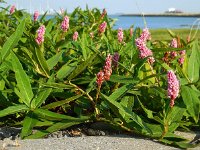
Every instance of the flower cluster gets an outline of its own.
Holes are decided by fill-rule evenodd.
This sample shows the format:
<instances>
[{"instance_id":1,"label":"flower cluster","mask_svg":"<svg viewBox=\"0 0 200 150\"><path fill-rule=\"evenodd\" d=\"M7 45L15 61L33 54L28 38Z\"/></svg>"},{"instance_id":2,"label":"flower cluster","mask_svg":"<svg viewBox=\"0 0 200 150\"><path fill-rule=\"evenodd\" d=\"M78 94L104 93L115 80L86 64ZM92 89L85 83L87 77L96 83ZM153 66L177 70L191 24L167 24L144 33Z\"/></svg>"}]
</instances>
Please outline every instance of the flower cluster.
<instances>
[{"instance_id":1,"label":"flower cluster","mask_svg":"<svg viewBox=\"0 0 200 150\"><path fill-rule=\"evenodd\" d=\"M98 86L98 87L102 87L101 86L104 80L104 73L101 69L99 73L98 71L97 78L96 82Z\"/></svg>"},{"instance_id":2,"label":"flower cluster","mask_svg":"<svg viewBox=\"0 0 200 150\"><path fill-rule=\"evenodd\" d=\"M103 71L104 71L104 78L105 80L109 80L112 73L112 66L111 68L112 62L112 55L108 54L107 58L106 59Z\"/></svg>"},{"instance_id":3,"label":"flower cluster","mask_svg":"<svg viewBox=\"0 0 200 150\"><path fill-rule=\"evenodd\" d=\"M130 37L134 36L133 35L133 28L130 28Z\"/></svg>"},{"instance_id":4,"label":"flower cluster","mask_svg":"<svg viewBox=\"0 0 200 150\"><path fill-rule=\"evenodd\" d=\"M37 36L35 40L39 46L41 44L44 42L45 26L43 25L41 25L37 31Z\"/></svg>"},{"instance_id":5,"label":"flower cluster","mask_svg":"<svg viewBox=\"0 0 200 150\"><path fill-rule=\"evenodd\" d=\"M10 9L10 14L13 14L15 11L15 7L16 9L15 5L12 5Z\"/></svg>"},{"instance_id":6,"label":"flower cluster","mask_svg":"<svg viewBox=\"0 0 200 150\"><path fill-rule=\"evenodd\" d=\"M178 53L175 51L171 51L173 52L165 52L163 59L164 62L169 64L170 60L172 60L178 56ZM178 61L181 66L184 62L185 52L185 50L183 50L179 52L180 59L179 57ZM173 38L170 44L170 47L177 48L178 48L178 43L176 38Z\"/></svg>"},{"instance_id":7,"label":"flower cluster","mask_svg":"<svg viewBox=\"0 0 200 150\"><path fill-rule=\"evenodd\" d=\"M112 65L111 67L112 63L112 55L108 54L107 58L106 59L105 64L103 68L103 72L102 70L97 74L97 78L96 82L99 88L100 88L103 82L109 80L112 73Z\"/></svg>"},{"instance_id":8,"label":"flower cluster","mask_svg":"<svg viewBox=\"0 0 200 150\"><path fill-rule=\"evenodd\" d=\"M64 32L68 32L67 31L69 27L69 17L67 16L65 16L61 24L61 28Z\"/></svg>"},{"instance_id":9,"label":"flower cluster","mask_svg":"<svg viewBox=\"0 0 200 150\"><path fill-rule=\"evenodd\" d=\"M170 46L174 48L178 48L178 44L176 38L173 38L170 44ZM171 53L171 57L173 60L176 56L177 58L177 53L174 51L172 51Z\"/></svg>"},{"instance_id":10,"label":"flower cluster","mask_svg":"<svg viewBox=\"0 0 200 150\"><path fill-rule=\"evenodd\" d=\"M78 32L76 32L78 31L74 32L73 37L73 41L77 41L78 37Z\"/></svg>"},{"instance_id":11,"label":"flower cluster","mask_svg":"<svg viewBox=\"0 0 200 150\"><path fill-rule=\"evenodd\" d=\"M149 57L148 60L149 63L152 64L155 61L154 57L152 56L153 54L152 51L146 45L147 40L150 40L151 39L151 36L149 31L148 28L145 28L145 29L144 28L142 34L140 35L140 37L135 40L137 48L139 49L139 56L142 59L146 58L146 57ZM149 57L150 55L151 57Z\"/></svg>"},{"instance_id":12,"label":"flower cluster","mask_svg":"<svg viewBox=\"0 0 200 150\"><path fill-rule=\"evenodd\" d=\"M107 26L107 23L105 21L101 24L100 24L99 28L99 32L100 34L104 33Z\"/></svg>"},{"instance_id":13,"label":"flower cluster","mask_svg":"<svg viewBox=\"0 0 200 150\"><path fill-rule=\"evenodd\" d=\"M168 86L168 96L170 99L170 107L173 107L174 106L174 102L177 97L178 97L179 91L179 82L175 74L172 70L171 70L167 72Z\"/></svg>"},{"instance_id":14,"label":"flower cluster","mask_svg":"<svg viewBox=\"0 0 200 150\"><path fill-rule=\"evenodd\" d=\"M179 52L180 56L180 59L179 57L178 61L181 66L183 64L185 59L185 55L186 51L184 50L183 50Z\"/></svg>"},{"instance_id":15,"label":"flower cluster","mask_svg":"<svg viewBox=\"0 0 200 150\"><path fill-rule=\"evenodd\" d=\"M37 20L39 16L39 12L37 11L35 11L33 17L34 21L38 21Z\"/></svg>"},{"instance_id":16,"label":"flower cluster","mask_svg":"<svg viewBox=\"0 0 200 150\"><path fill-rule=\"evenodd\" d=\"M102 20L107 13L106 9L104 8L101 15L101 18Z\"/></svg>"},{"instance_id":17,"label":"flower cluster","mask_svg":"<svg viewBox=\"0 0 200 150\"><path fill-rule=\"evenodd\" d=\"M113 60L113 64L114 68L117 68L118 66L119 57L119 53L117 52L115 52L112 59Z\"/></svg>"},{"instance_id":18,"label":"flower cluster","mask_svg":"<svg viewBox=\"0 0 200 150\"><path fill-rule=\"evenodd\" d=\"M118 31L118 35L117 33L118 39L118 40L121 44L123 40L123 32L122 28L119 28Z\"/></svg>"}]
</instances>

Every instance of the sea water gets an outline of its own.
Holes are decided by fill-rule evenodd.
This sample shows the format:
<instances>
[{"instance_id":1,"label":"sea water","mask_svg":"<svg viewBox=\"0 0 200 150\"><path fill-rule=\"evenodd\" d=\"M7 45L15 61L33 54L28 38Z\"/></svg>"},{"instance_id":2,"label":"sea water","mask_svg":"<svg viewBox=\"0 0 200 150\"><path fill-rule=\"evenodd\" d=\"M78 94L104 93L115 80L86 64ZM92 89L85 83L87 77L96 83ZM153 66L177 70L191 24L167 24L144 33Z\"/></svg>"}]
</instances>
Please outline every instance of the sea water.
<instances>
[{"instance_id":1,"label":"sea water","mask_svg":"<svg viewBox=\"0 0 200 150\"><path fill-rule=\"evenodd\" d=\"M117 20L116 21L114 28L116 29L120 27L124 29L130 28L131 24L132 25L135 27L139 27L143 28L145 27L145 23L146 21L146 26L151 29L166 28L172 29L181 28L191 28L192 25L197 18L198 20L198 17L159 17L155 16L149 17L135 16L123 16L111 15L110 17Z\"/></svg>"},{"instance_id":2,"label":"sea water","mask_svg":"<svg viewBox=\"0 0 200 150\"><path fill-rule=\"evenodd\" d=\"M126 29L130 28L131 26L143 28L145 27L145 23L146 21L146 26L151 29L166 28L170 29L185 28L191 28L192 25L197 18L198 20L198 17L170 17L172 16L164 17L160 17L155 16L149 17L135 16L127 16L113 15L109 15L109 17L115 20L115 23L113 27L115 29L121 28ZM47 20L55 16L47 15L46 18Z\"/></svg>"}]
</instances>

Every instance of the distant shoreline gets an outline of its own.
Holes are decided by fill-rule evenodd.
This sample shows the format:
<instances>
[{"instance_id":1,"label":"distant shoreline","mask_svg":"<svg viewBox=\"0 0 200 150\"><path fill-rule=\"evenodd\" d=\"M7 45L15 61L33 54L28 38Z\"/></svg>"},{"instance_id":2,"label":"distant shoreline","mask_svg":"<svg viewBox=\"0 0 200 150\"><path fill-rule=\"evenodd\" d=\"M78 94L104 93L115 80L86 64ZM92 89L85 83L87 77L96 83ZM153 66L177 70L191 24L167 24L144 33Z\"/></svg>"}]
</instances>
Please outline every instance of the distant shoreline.
<instances>
[{"instance_id":1,"label":"distant shoreline","mask_svg":"<svg viewBox=\"0 0 200 150\"><path fill-rule=\"evenodd\" d=\"M146 13L148 14L144 14L144 16L149 17L200 17L200 13L160 13L158 14L154 13L156 14L152 13ZM119 16L142 16L142 14L122 14Z\"/></svg>"}]
</instances>

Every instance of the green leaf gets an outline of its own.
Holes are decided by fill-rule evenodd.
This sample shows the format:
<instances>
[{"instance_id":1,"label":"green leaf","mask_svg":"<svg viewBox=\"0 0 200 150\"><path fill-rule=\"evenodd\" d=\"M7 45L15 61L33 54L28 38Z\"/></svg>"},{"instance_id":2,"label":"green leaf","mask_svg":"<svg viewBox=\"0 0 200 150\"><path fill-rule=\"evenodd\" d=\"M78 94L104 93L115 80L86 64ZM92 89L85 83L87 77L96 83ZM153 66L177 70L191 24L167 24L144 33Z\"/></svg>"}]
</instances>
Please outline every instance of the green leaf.
<instances>
[{"instance_id":1,"label":"green leaf","mask_svg":"<svg viewBox=\"0 0 200 150\"><path fill-rule=\"evenodd\" d=\"M39 91L34 99L33 99L31 108L35 109L36 108L40 107L43 102L47 99L50 94L52 90L52 88L43 88L40 90Z\"/></svg>"},{"instance_id":2,"label":"green leaf","mask_svg":"<svg viewBox=\"0 0 200 150\"><path fill-rule=\"evenodd\" d=\"M145 107L139 99L139 97L137 97L138 99L138 103L139 101L140 105L146 114L149 119L154 119L153 112L154 111L149 110L146 108Z\"/></svg>"},{"instance_id":3,"label":"green leaf","mask_svg":"<svg viewBox=\"0 0 200 150\"><path fill-rule=\"evenodd\" d=\"M169 132L174 132L176 130L180 123L183 117L184 113L186 110L183 106L180 105L182 104L178 104L176 105L172 108L171 109L167 116L166 122L167 120L169 127Z\"/></svg>"},{"instance_id":4,"label":"green leaf","mask_svg":"<svg viewBox=\"0 0 200 150\"><path fill-rule=\"evenodd\" d=\"M44 120L42 121L37 121L35 125L35 127L39 127L50 126L56 123L54 121L50 121Z\"/></svg>"},{"instance_id":5,"label":"green leaf","mask_svg":"<svg viewBox=\"0 0 200 150\"><path fill-rule=\"evenodd\" d=\"M167 30L172 37L176 37L176 34L174 32L169 29L167 29Z\"/></svg>"},{"instance_id":6,"label":"green leaf","mask_svg":"<svg viewBox=\"0 0 200 150\"><path fill-rule=\"evenodd\" d=\"M20 137L23 138L31 134L33 128L37 122L36 116L35 116L33 112L29 112L26 116L24 120L23 121L23 126Z\"/></svg>"},{"instance_id":7,"label":"green leaf","mask_svg":"<svg viewBox=\"0 0 200 150\"><path fill-rule=\"evenodd\" d=\"M62 79L66 77L75 69L76 69L78 62L77 60L76 62L75 62L68 64L63 65L58 71L57 74L57 78Z\"/></svg>"},{"instance_id":8,"label":"green leaf","mask_svg":"<svg viewBox=\"0 0 200 150\"><path fill-rule=\"evenodd\" d=\"M55 108L59 106L61 106L65 104L75 100L81 97L83 95L75 95L77 96L73 96L67 99L55 102L49 104L42 107L42 108L46 109L50 109Z\"/></svg>"},{"instance_id":9,"label":"green leaf","mask_svg":"<svg viewBox=\"0 0 200 150\"><path fill-rule=\"evenodd\" d=\"M50 74L50 71L46 61L44 57L44 55L42 51L43 46L42 48L41 46L41 49L35 48L35 54L38 64L37 65L39 66L40 72L43 76L45 76L49 78Z\"/></svg>"},{"instance_id":10,"label":"green leaf","mask_svg":"<svg viewBox=\"0 0 200 150\"><path fill-rule=\"evenodd\" d=\"M19 60L16 55L12 52L11 55L12 53L12 61L13 71L15 72L15 76L17 81L17 85L19 89L21 94L23 97L23 102L28 106L30 106L30 103L33 97L33 94L31 86L29 77L27 75L23 69L23 68ZM20 98L22 98L21 96Z\"/></svg>"},{"instance_id":11,"label":"green leaf","mask_svg":"<svg viewBox=\"0 0 200 150\"><path fill-rule=\"evenodd\" d=\"M135 83L138 81L136 80L132 77L123 76L117 75L111 75L110 80L109 81L117 83L126 83L126 84L131 83Z\"/></svg>"},{"instance_id":12,"label":"green leaf","mask_svg":"<svg viewBox=\"0 0 200 150\"><path fill-rule=\"evenodd\" d=\"M29 110L29 108L25 105L17 105L15 106L10 106L7 108L0 111L0 117L2 117L12 114L20 112Z\"/></svg>"},{"instance_id":13,"label":"green leaf","mask_svg":"<svg viewBox=\"0 0 200 150\"><path fill-rule=\"evenodd\" d=\"M16 30L8 39L3 46L3 47L0 52L1 52L1 60L3 61L8 56L10 52L13 48L14 48L15 44L16 46L21 37L23 33L25 26L25 19L23 19L18 26Z\"/></svg>"},{"instance_id":14,"label":"green leaf","mask_svg":"<svg viewBox=\"0 0 200 150\"><path fill-rule=\"evenodd\" d=\"M87 60L87 56L88 58L87 53L88 55L87 48L87 44L88 46L87 42L87 38L85 32L83 31L81 39L81 47L84 60Z\"/></svg>"},{"instance_id":15,"label":"green leaf","mask_svg":"<svg viewBox=\"0 0 200 150\"><path fill-rule=\"evenodd\" d=\"M45 130L43 131L39 131L35 133L35 134L28 137L25 139L37 139L43 137L48 134L54 132L59 131L57 130L65 129L74 125L76 125L82 123L88 119L82 119L78 120L77 118L77 121L65 120L64 120L60 122L56 123Z\"/></svg>"},{"instance_id":16,"label":"green leaf","mask_svg":"<svg viewBox=\"0 0 200 150\"><path fill-rule=\"evenodd\" d=\"M84 71L88 66L92 64L92 61L96 58L97 54L92 54L90 57L79 65L77 67L74 71L73 69L73 72L69 75L68 80L70 80L74 78Z\"/></svg>"},{"instance_id":17,"label":"green leaf","mask_svg":"<svg viewBox=\"0 0 200 150\"><path fill-rule=\"evenodd\" d=\"M198 96L194 90L189 87L185 86L181 86L181 94L184 102L186 106L187 110L191 116L195 121L197 123L199 119L199 118L200 102Z\"/></svg>"},{"instance_id":18,"label":"green leaf","mask_svg":"<svg viewBox=\"0 0 200 150\"><path fill-rule=\"evenodd\" d=\"M70 116L65 115L52 112L48 110L37 108L39 109L37 109L33 112L35 113L41 117L47 119L47 118L51 120L61 120L65 119L73 121L78 120L79 120L79 118L75 118ZM85 118L87 118L86 116Z\"/></svg>"},{"instance_id":19,"label":"green leaf","mask_svg":"<svg viewBox=\"0 0 200 150\"><path fill-rule=\"evenodd\" d=\"M127 91L134 87L134 85L132 84L127 84L119 88L108 97L113 100L114 101L115 101L119 98L123 96Z\"/></svg>"},{"instance_id":20,"label":"green leaf","mask_svg":"<svg viewBox=\"0 0 200 150\"><path fill-rule=\"evenodd\" d=\"M146 124L138 115L124 107L119 103L115 100L118 98L123 95L122 94L122 93L118 95L119 94L116 94L113 96L108 97L105 95L101 93L101 95L108 103L112 109L113 113L114 113L125 123L127 123L128 127L136 130L134 131L137 132L143 132L145 134L152 134L150 130L146 125Z\"/></svg>"},{"instance_id":21,"label":"green leaf","mask_svg":"<svg viewBox=\"0 0 200 150\"><path fill-rule=\"evenodd\" d=\"M48 65L49 70L53 69L53 68L58 62L63 53L63 51L60 52L52 57L46 61Z\"/></svg>"},{"instance_id":22,"label":"green leaf","mask_svg":"<svg viewBox=\"0 0 200 150\"><path fill-rule=\"evenodd\" d=\"M198 81L200 72L200 66L199 59L200 61L200 56L198 51L199 51L198 41L196 40L193 45L192 50L191 56L189 57L188 66L188 76L192 83L193 82L194 82Z\"/></svg>"},{"instance_id":23,"label":"green leaf","mask_svg":"<svg viewBox=\"0 0 200 150\"><path fill-rule=\"evenodd\" d=\"M50 88L61 89L73 89L74 87L72 85L60 83L41 83L42 86Z\"/></svg>"},{"instance_id":24,"label":"green leaf","mask_svg":"<svg viewBox=\"0 0 200 150\"><path fill-rule=\"evenodd\" d=\"M188 140L184 138L174 134L175 133L168 133L164 138L159 140L161 142L171 145L184 149L191 148L197 147L196 146L190 143L189 142Z\"/></svg>"}]
</instances>

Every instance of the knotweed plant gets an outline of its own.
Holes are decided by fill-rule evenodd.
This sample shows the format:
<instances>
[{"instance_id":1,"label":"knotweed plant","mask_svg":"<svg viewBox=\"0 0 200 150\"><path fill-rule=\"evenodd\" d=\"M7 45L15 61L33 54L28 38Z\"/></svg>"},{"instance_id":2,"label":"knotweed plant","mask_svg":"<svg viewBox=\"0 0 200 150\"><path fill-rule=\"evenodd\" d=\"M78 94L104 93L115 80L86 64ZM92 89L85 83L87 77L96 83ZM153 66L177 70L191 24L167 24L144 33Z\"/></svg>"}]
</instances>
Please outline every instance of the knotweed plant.
<instances>
[{"instance_id":1,"label":"knotweed plant","mask_svg":"<svg viewBox=\"0 0 200 150\"><path fill-rule=\"evenodd\" d=\"M105 32L107 25L107 23L105 21L99 25L99 33L101 34Z\"/></svg>"},{"instance_id":2,"label":"knotweed plant","mask_svg":"<svg viewBox=\"0 0 200 150\"><path fill-rule=\"evenodd\" d=\"M172 70L168 71L167 73L168 89L168 96L170 99L170 107L173 107L174 106L174 102L177 97L178 97L179 93L179 88L180 90L179 83L179 82L175 74Z\"/></svg>"},{"instance_id":3,"label":"knotweed plant","mask_svg":"<svg viewBox=\"0 0 200 150\"><path fill-rule=\"evenodd\" d=\"M172 42L168 40L155 40L151 39L150 29L146 28L142 30L138 28L134 28L134 35L132 27L125 29L115 29L114 24L114 19L108 17L106 10L101 11L97 9L88 9L84 10L77 8L71 13L64 12L61 14L56 14L49 19L44 15L37 22L39 13L35 13L34 17L23 10L19 10L14 13L14 6L12 11L13 15L9 14L9 8L0 8L0 25L1 27L0 38L0 122L1 126L19 126L22 128L20 136L25 139L46 137L51 132L58 131L75 125L87 123L86 125L96 122L103 122L109 125L115 129L153 138L163 143L173 145L184 149L194 147L195 145L183 137L177 136L175 131L181 129L186 129L200 128L199 117L200 111L200 86L199 82L200 78L199 74L200 70L200 50L199 41L192 38L189 43L186 40L170 31L171 38ZM166 55L165 63L161 60L164 55Z\"/></svg>"},{"instance_id":4,"label":"knotweed plant","mask_svg":"<svg viewBox=\"0 0 200 150\"><path fill-rule=\"evenodd\" d=\"M61 28L63 32L67 32L67 31L69 27L69 17L67 16L65 16L61 24Z\"/></svg>"},{"instance_id":5,"label":"knotweed plant","mask_svg":"<svg viewBox=\"0 0 200 150\"><path fill-rule=\"evenodd\" d=\"M10 9L10 14L13 14L14 13L16 8L15 5L12 5Z\"/></svg>"},{"instance_id":6,"label":"knotweed plant","mask_svg":"<svg viewBox=\"0 0 200 150\"><path fill-rule=\"evenodd\" d=\"M39 46L40 45L44 42L45 29L45 26L43 25L41 25L37 31L37 36L35 40Z\"/></svg>"},{"instance_id":7,"label":"knotweed plant","mask_svg":"<svg viewBox=\"0 0 200 150\"><path fill-rule=\"evenodd\" d=\"M122 43L123 41L123 39L124 37L122 28L119 28L118 30L118 34L117 35L119 43Z\"/></svg>"},{"instance_id":8,"label":"knotweed plant","mask_svg":"<svg viewBox=\"0 0 200 150\"><path fill-rule=\"evenodd\" d=\"M154 64L153 63L155 60L153 56L153 54L151 50L147 47L146 42L151 39L151 36L149 31L148 28L145 28L140 36L140 37L135 40L137 48L138 48L139 52L139 56L142 60L143 59L148 57L148 61L150 64Z\"/></svg>"},{"instance_id":9,"label":"knotweed plant","mask_svg":"<svg viewBox=\"0 0 200 150\"><path fill-rule=\"evenodd\" d=\"M34 21L38 21L37 20L39 16L39 11L35 11L33 17Z\"/></svg>"},{"instance_id":10,"label":"knotweed plant","mask_svg":"<svg viewBox=\"0 0 200 150\"><path fill-rule=\"evenodd\" d=\"M73 35L73 41L77 41L78 37L78 32L76 30Z\"/></svg>"}]
</instances>

